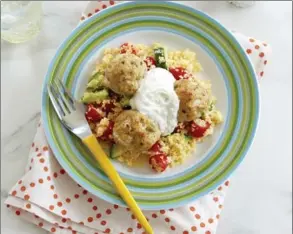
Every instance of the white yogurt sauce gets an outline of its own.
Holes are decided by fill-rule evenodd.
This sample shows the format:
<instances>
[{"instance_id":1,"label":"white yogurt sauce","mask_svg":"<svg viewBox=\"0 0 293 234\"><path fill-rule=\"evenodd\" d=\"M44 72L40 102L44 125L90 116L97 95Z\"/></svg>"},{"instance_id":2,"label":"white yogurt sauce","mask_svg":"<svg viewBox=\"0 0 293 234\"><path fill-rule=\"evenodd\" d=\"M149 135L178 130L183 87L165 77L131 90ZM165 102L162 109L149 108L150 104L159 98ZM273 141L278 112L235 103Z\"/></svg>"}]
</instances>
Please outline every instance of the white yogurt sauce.
<instances>
[{"instance_id":1,"label":"white yogurt sauce","mask_svg":"<svg viewBox=\"0 0 293 234\"><path fill-rule=\"evenodd\" d=\"M177 95L174 90L174 84L175 80L172 74L168 71L164 69L160 68L154 68L147 72L144 78L141 82L140 87L134 96L130 101L130 104L132 108L137 110L141 113L147 116L155 122L157 123L163 135L167 135L173 132L173 131L177 125L177 117L179 106L179 100Z\"/></svg>"}]
</instances>

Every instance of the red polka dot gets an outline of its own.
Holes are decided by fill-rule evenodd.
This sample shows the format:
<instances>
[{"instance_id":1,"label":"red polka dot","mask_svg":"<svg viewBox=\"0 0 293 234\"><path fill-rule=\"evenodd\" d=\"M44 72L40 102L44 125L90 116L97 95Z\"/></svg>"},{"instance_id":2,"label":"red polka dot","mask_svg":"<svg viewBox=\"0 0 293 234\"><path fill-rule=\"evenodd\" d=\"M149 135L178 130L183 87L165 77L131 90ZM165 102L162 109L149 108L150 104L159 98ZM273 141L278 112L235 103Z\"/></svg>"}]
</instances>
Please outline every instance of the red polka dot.
<instances>
[{"instance_id":1,"label":"red polka dot","mask_svg":"<svg viewBox=\"0 0 293 234\"><path fill-rule=\"evenodd\" d=\"M102 222L101 220L101 225L104 226L105 226L107 222L104 220Z\"/></svg>"},{"instance_id":2,"label":"red polka dot","mask_svg":"<svg viewBox=\"0 0 293 234\"><path fill-rule=\"evenodd\" d=\"M168 210L171 211L171 212L175 210L172 208Z\"/></svg>"},{"instance_id":3,"label":"red polka dot","mask_svg":"<svg viewBox=\"0 0 293 234\"><path fill-rule=\"evenodd\" d=\"M162 214L165 214L165 210L160 210L161 215Z\"/></svg>"},{"instance_id":4,"label":"red polka dot","mask_svg":"<svg viewBox=\"0 0 293 234\"><path fill-rule=\"evenodd\" d=\"M5 205L8 207L6 208L10 208L10 205L9 204Z\"/></svg>"},{"instance_id":5,"label":"red polka dot","mask_svg":"<svg viewBox=\"0 0 293 234\"><path fill-rule=\"evenodd\" d=\"M263 76L264 74L263 70L261 73L260 71L260 76Z\"/></svg>"},{"instance_id":6,"label":"red polka dot","mask_svg":"<svg viewBox=\"0 0 293 234\"><path fill-rule=\"evenodd\" d=\"M48 151L49 147L48 149L48 146L44 146L43 149L43 151Z\"/></svg>"},{"instance_id":7,"label":"red polka dot","mask_svg":"<svg viewBox=\"0 0 293 234\"><path fill-rule=\"evenodd\" d=\"M20 215L20 211L18 210L14 213L19 216Z\"/></svg>"},{"instance_id":8,"label":"red polka dot","mask_svg":"<svg viewBox=\"0 0 293 234\"><path fill-rule=\"evenodd\" d=\"M39 153L38 152L37 157L41 157L42 155L43 154Z\"/></svg>"},{"instance_id":9,"label":"red polka dot","mask_svg":"<svg viewBox=\"0 0 293 234\"><path fill-rule=\"evenodd\" d=\"M84 225L84 222L79 222L80 225Z\"/></svg>"},{"instance_id":10,"label":"red polka dot","mask_svg":"<svg viewBox=\"0 0 293 234\"><path fill-rule=\"evenodd\" d=\"M92 208L94 211L98 210L98 207L97 206L93 206Z\"/></svg>"},{"instance_id":11,"label":"red polka dot","mask_svg":"<svg viewBox=\"0 0 293 234\"><path fill-rule=\"evenodd\" d=\"M57 206L62 207L63 203L62 205L62 202L57 202Z\"/></svg>"},{"instance_id":12,"label":"red polka dot","mask_svg":"<svg viewBox=\"0 0 293 234\"><path fill-rule=\"evenodd\" d=\"M39 217L40 216L34 215L34 216L37 220Z\"/></svg>"},{"instance_id":13,"label":"red polka dot","mask_svg":"<svg viewBox=\"0 0 293 234\"><path fill-rule=\"evenodd\" d=\"M196 219L200 219L202 217L198 214L196 214L195 217Z\"/></svg>"},{"instance_id":14,"label":"red polka dot","mask_svg":"<svg viewBox=\"0 0 293 234\"><path fill-rule=\"evenodd\" d=\"M22 186L20 190L23 192L27 189L26 188L25 186Z\"/></svg>"},{"instance_id":15,"label":"red polka dot","mask_svg":"<svg viewBox=\"0 0 293 234\"><path fill-rule=\"evenodd\" d=\"M66 218L62 218L62 222L65 223L66 223L67 219Z\"/></svg>"},{"instance_id":16,"label":"red polka dot","mask_svg":"<svg viewBox=\"0 0 293 234\"><path fill-rule=\"evenodd\" d=\"M66 210L62 210L61 213L62 215L66 215L67 213L67 211Z\"/></svg>"},{"instance_id":17,"label":"red polka dot","mask_svg":"<svg viewBox=\"0 0 293 234\"><path fill-rule=\"evenodd\" d=\"M32 143L32 147L36 146L35 145L35 143Z\"/></svg>"},{"instance_id":18,"label":"red polka dot","mask_svg":"<svg viewBox=\"0 0 293 234\"><path fill-rule=\"evenodd\" d=\"M153 218L157 218L157 214L153 213L152 216Z\"/></svg>"},{"instance_id":19,"label":"red polka dot","mask_svg":"<svg viewBox=\"0 0 293 234\"><path fill-rule=\"evenodd\" d=\"M38 225L39 227L43 227L43 223L40 222Z\"/></svg>"},{"instance_id":20,"label":"red polka dot","mask_svg":"<svg viewBox=\"0 0 293 234\"><path fill-rule=\"evenodd\" d=\"M255 45L255 49L259 49L261 47L259 45Z\"/></svg>"},{"instance_id":21,"label":"red polka dot","mask_svg":"<svg viewBox=\"0 0 293 234\"><path fill-rule=\"evenodd\" d=\"M94 200L92 198L88 198L87 202L88 201L90 203Z\"/></svg>"},{"instance_id":22,"label":"red polka dot","mask_svg":"<svg viewBox=\"0 0 293 234\"><path fill-rule=\"evenodd\" d=\"M211 218L209 219L208 220L208 221L210 224L214 222L215 221Z\"/></svg>"},{"instance_id":23,"label":"red polka dot","mask_svg":"<svg viewBox=\"0 0 293 234\"><path fill-rule=\"evenodd\" d=\"M52 227L51 230L52 233L56 232L56 228Z\"/></svg>"},{"instance_id":24,"label":"red polka dot","mask_svg":"<svg viewBox=\"0 0 293 234\"><path fill-rule=\"evenodd\" d=\"M70 198L66 198L65 202L66 201L68 203L72 202L71 201L71 199Z\"/></svg>"},{"instance_id":25,"label":"red polka dot","mask_svg":"<svg viewBox=\"0 0 293 234\"><path fill-rule=\"evenodd\" d=\"M197 227L196 226L192 226L191 229L191 231L196 232L197 231Z\"/></svg>"},{"instance_id":26,"label":"red polka dot","mask_svg":"<svg viewBox=\"0 0 293 234\"><path fill-rule=\"evenodd\" d=\"M72 233L73 234L77 234L77 232L73 230Z\"/></svg>"},{"instance_id":27,"label":"red polka dot","mask_svg":"<svg viewBox=\"0 0 293 234\"><path fill-rule=\"evenodd\" d=\"M33 168L30 166L29 169L30 170Z\"/></svg>"},{"instance_id":28,"label":"red polka dot","mask_svg":"<svg viewBox=\"0 0 293 234\"><path fill-rule=\"evenodd\" d=\"M31 163L35 162L34 161L33 157L31 160Z\"/></svg>"},{"instance_id":29,"label":"red polka dot","mask_svg":"<svg viewBox=\"0 0 293 234\"><path fill-rule=\"evenodd\" d=\"M252 38L249 39L250 42L254 42L255 40Z\"/></svg>"},{"instance_id":30,"label":"red polka dot","mask_svg":"<svg viewBox=\"0 0 293 234\"><path fill-rule=\"evenodd\" d=\"M226 181L225 184L227 186L229 186L229 181Z\"/></svg>"},{"instance_id":31,"label":"red polka dot","mask_svg":"<svg viewBox=\"0 0 293 234\"><path fill-rule=\"evenodd\" d=\"M87 221L90 223L93 222L93 218L92 217L88 217Z\"/></svg>"},{"instance_id":32,"label":"red polka dot","mask_svg":"<svg viewBox=\"0 0 293 234\"><path fill-rule=\"evenodd\" d=\"M265 43L262 44L265 46L267 46L267 44Z\"/></svg>"},{"instance_id":33,"label":"red polka dot","mask_svg":"<svg viewBox=\"0 0 293 234\"><path fill-rule=\"evenodd\" d=\"M183 234L189 234L189 232L187 231L183 231Z\"/></svg>"},{"instance_id":34,"label":"red polka dot","mask_svg":"<svg viewBox=\"0 0 293 234\"><path fill-rule=\"evenodd\" d=\"M251 54L252 52L252 50L250 49L248 49L246 50L247 54Z\"/></svg>"},{"instance_id":35,"label":"red polka dot","mask_svg":"<svg viewBox=\"0 0 293 234\"><path fill-rule=\"evenodd\" d=\"M134 215L132 213L131 217L132 219L136 219Z\"/></svg>"},{"instance_id":36,"label":"red polka dot","mask_svg":"<svg viewBox=\"0 0 293 234\"><path fill-rule=\"evenodd\" d=\"M165 218L165 219L166 222L170 222L170 219L169 218Z\"/></svg>"},{"instance_id":37,"label":"red polka dot","mask_svg":"<svg viewBox=\"0 0 293 234\"><path fill-rule=\"evenodd\" d=\"M102 217L102 215L103 214L99 213L96 215L96 219L97 217L98 219Z\"/></svg>"},{"instance_id":38,"label":"red polka dot","mask_svg":"<svg viewBox=\"0 0 293 234\"><path fill-rule=\"evenodd\" d=\"M114 207L114 209L118 209L119 207L119 206L115 204Z\"/></svg>"},{"instance_id":39,"label":"red polka dot","mask_svg":"<svg viewBox=\"0 0 293 234\"><path fill-rule=\"evenodd\" d=\"M41 184L44 182L43 179L39 179L38 182Z\"/></svg>"},{"instance_id":40,"label":"red polka dot","mask_svg":"<svg viewBox=\"0 0 293 234\"><path fill-rule=\"evenodd\" d=\"M48 171L48 167L45 166L44 169L45 173L46 172Z\"/></svg>"},{"instance_id":41,"label":"red polka dot","mask_svg":"<svg viewBox=\"0 0 293 234\"><path fill-rule=\"evenodd\" d=\"M87 190L83 190L83 194L85 195L89 192Z\"/></svg>"},{"instance_id":42,"label":"red polka dot","mask_svg":"<svg viewBox=\"0 0 293 234\"><path fill-rule=\"evenodd\" d=\"M47 176L47 180L50 181L51 181L51 177L49 176Z\"/></svg>"},{"instance_id":43,"label":"red polka dot","mask_svg":"<svg viewBox=\"0 0 293 234\"><path fill-rule=\"evenodd\" d=\"M55 186L54 188L54 185L51 185L50 188L52 190L54 190Z\"/></svg>"},{"instance_id":44,"label":"red polka dot","mask_svg":"<svg viewBox=\"0 0 293 234\"><path fill-rule=\"evenodd\" d=\"M107 209L106 212L106 214L110 215L112 212L110 209Z\"/></svg>"},{"instance_id":45,"label":"red polka dot","mask_svg":"<svg viewBox=\"0 0 293 234\"><path fill-rule=\"evenodd\" d=\"M58 177L58 174L56 172L52 175L56 178Z\"/></svg>"},{"instance_id":46,"label":"red polka dot","mask_svg":"<svg viewBox=\"0 0 293 234\"><path fill-rule=\"evenodd\" d=\"M134 231L133 230L132 228L128 228L127 231L128 232L130 233Z\"/></svg>"},{"instance_id":47,"label":"red polka dot","mask_svg":"<svg viewBox=\"0 0 293 234\"><path fill-rule=\"evenodd\" d=\"M25 195L24 198L24 200L29 200L30 198L30 196L29 195Z\"/></svg>"},{"instance_id":48,"label":"red polka dot","mask_svg":"<svg viewBox=\"0 0 293 234\"><path fill-rule=\"evenodd\" d=\"M88 13L88 15L86 16L91 17L92 15L92 13Z\"/></svg>"},{"instance_id":49,"label":"red polka dot","mask_svg":"<svg viewBox=\"0 0 293 234\"><path fill-rule=\"evenodd\" d=\"M61 169L60 172L60 174L65 174L66 173L64 169Z\"/></svg>"},{"instance_id":50,"label":"red polka dot","mask_svg":"<svg viewBox=\"0 0 293 234\"><path fill-rule=\"evenodd\" d=\"M171 226L170 229L174 231L175 230L177 229L173 226Z\"/></svg>"},{"instance_id":51,"label":"red polka dot","mask_svg":"<svg viewBox=\"0 0 293 234\"><path fill-rule=\"evenodd\" d=\"M30 187L35 187L35 183L31 182L33 183L30 183Z\"/></svg>"},{"instance_id":52,"label":"red polka dot","mask_svg":"<svg viewBox=\"0 0 293 234\"><path fill-rule=\"evenodd\" d=\"M143 226L139 223L137 223L137 229L141 229L142 227Z\"/></svg>"},{"instance_id":53,"label":"red polka dot","mask_svg":"<svg viewBox=\"0 0 293 234\"><path fill-rule=\"evenodd\" d=\"M264 53L262 52L260 53L259 54L259 55L261 58L264 57Z\"/></svg>"},{"instance_id":54,"label":"red polka dot","mask_svg":"<svg viewBox=\"0 0 293 234\"><path fill-rule=\"evenodd\" d=\"M265 66L267 64L267 60L265 60L264 62Z\"/></svg>"},{"instance_id":55,"label":"red polka dot","mask_svg":"<svg viewBox=\"0 0 293 234\"><path fill-rule=\"evenodd\" d=\"M53 197L54 199L58 199L58 195L56 194L54 194Z\"/></svg>"},{"instance_id":56,"label":"red polka dot","mask_svg":"<svg viewBox=\"0 0 293 234\"><path fill-rule=\"evenodd\" d=\"M205 223L201 222L200 225L200 227L204 228L206 226Z\"/></svg>"},{"instance_id":57,"label":"red polka dot","mask_svg":"<svg viewBox=\"0 0 293 234\"><path fill-rule=\"evenodd\" d=\"M45 159L44 158L40 158L39 162L40 160L40 163L44 163L45 161Z\"/></svg>"},{"instance_id":58,"label":"red polka dot","mask_svg":"<svg viewBox=\"0 0 293 234\"><path fill-rule=\"evenodd\" d=\"M218 191L221 191L222 189L221 185L218 189Z\"/></svg>"},{"instance_id":59,"label":"red polka dot","mask_svg":"<svg viewBox=\"0 0 293 234\"><path fill-rule=\"evenodd\" d=\"M219 205L219 208L222 209L223 207L223 205Z\"/></svg>"},{"instance_id":60,"label":"red polka dot","mask_svg":"<svg viewBox=\"0 0 293 234\"><path fill-rule=\"evenodd\" d=\"M115 2L111 0L109 1L110 5L114 5L115 3Z\"/></svg>"},{"instance_id":61,"label":"red polka dot","mask_svg":"<svg viewBox=\"0 0 293 234\"><path fill-rule=\"evenodd\" d=\"M211 234L211 232L210 231L206 231L205 234Z\"/></svg>"},{"instance_id":62,"label":"red polka dot","mask_svg":"<svg viewBox=\"0 0 293 234\"><path fill-rule=\"evenodd\" d=\"M191 210L192 212L196 210L192 205L190 208L190 212Z\"/></svg>"},{"instance_id":63,"label":"red polka dot","mask_svg":"<svg viewBox=\"0 0 293 234\"><path fill-rule=\"evenodd\" d=\"M99 12L100 10L99 9L95 9L95 13Z\"/></svg>"},{"instance_id":64,"label":"red polka dot","mask_svg":"<svg viewBox=\"0 0 293 234\"><path fill-rule=\"evenodd\" d=\"M214 197L213 199L216 203L217 202L219 201L218 197Z\"/></svg>"},{"instance_id":65,"label":"red polka dot","mask_svg":"<svg viewBox=\"0 0 293 234\"><path fill-rule=\"evenodd\" d=\"M13 191L12 194L12 196L16 196L17 192L15 191Z\"/></svg>"},{"instance_id":66,"label":"red polka dot","mask_svg":"<svg viewBox=\"0 0 293 234\"><path fill-rule=\"evenodd\" d=\"M126 208L127 211L130 211L130 208Z\"/></svg>"},{"instance_id":67,"label":"red polka dot","mask_svg":"<svg viewBox=\"0 0 293 234\"><path fill-rule=\"evenodd\" d=\"M103 4L102 7L104 9L108 8L107 7L107 5Z\"/></svg>"},{"instance_id":68,"label":"red polka dot","mask_svg":"<svg viewBox=\"0 0 293 234\"><path fill-rule=\"evenodd\" d=\"M85 18L83 15L81 18L82 21L86 19Z\"/></svg>"},{"instance_id":69,"label":"red polka dot","mask_svg":"<svg viewBox=\"0 0 293 234\"><path fill-rule=\"evenodd\" d=\"M105 229L104 233L110 233L112 231L108 228L106 229Z\"/></svg>"},{"instance_id":70,"label":"red polka dot","mask_svg":"<svg viewBox=\"0 0 293 234\"><path fill-rule=\"evenodd\" d=\"M77 199L80 197L78 196L80 195L76 194L73 196Z\"/></svg>"},{"instance_id":71,"label":"red polka dot","mask_svg":"<svg viewBox=\"0 0 293 234\"><path fill-rule=\"evenodd\" d=\"M219 219L220 217L220 215L216 215L216 218Z\"/></svg>"},{"instance_id":72,"label":"red polka dot","mask_svg":"<svg viewBox=\"0 0 293 234\"><path fill-rule=\"evenodd\" d=\"M54 210L54 206L52 205L50 205L49 208L51 211Z\"/></svg>"},{"instance_id":73,"label":"red polka dot","mask_svg":"<svg viewBox=\"0 0 293 234\"><path fill-rule=\"evenodd\" d=\"M31 204L26 204L26 208L29 209L31 208Z\"/></svg>"}]
</instances>

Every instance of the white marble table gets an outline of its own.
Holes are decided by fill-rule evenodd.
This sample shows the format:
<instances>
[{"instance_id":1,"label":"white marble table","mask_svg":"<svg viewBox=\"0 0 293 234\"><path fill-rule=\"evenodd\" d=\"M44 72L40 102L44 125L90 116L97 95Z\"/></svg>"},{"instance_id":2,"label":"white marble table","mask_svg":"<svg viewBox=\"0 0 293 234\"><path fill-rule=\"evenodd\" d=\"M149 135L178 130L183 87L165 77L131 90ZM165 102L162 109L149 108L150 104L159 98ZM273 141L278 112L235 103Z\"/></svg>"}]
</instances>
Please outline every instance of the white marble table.
<instances>
[{"instance_id":1,"label":"white marble table","mask_svg":"<svg viewBox=\"0 0 293 234\"><path fill-rule=\"evenodd\" d=\"M227 196L224 209L217 234L287 234L292 233L292 226L291 221L292 211L291 207L292 201L292 137L291 133L292 123L292 2L258 2L254 7L245 9L237 9L224 2L190 2L186 3L204 11L222 22L225 26L270 43L273 49L273 56L265 77L261 82L261 119L255 141L245 160L233 176L232 183ZM13 214L9 213L3 203L9 190L22 175L27 161L27 156L40 114L41 87L47 67L59 44L78 22L81 10L86 2L53 2L44 2L44 23L43 30L39 37L25 44L14 45L1 42L1 178L1 233L6 234L26 233L33 234L40 234L45 232L17 218Z\"/></svg>"}]
</instances>

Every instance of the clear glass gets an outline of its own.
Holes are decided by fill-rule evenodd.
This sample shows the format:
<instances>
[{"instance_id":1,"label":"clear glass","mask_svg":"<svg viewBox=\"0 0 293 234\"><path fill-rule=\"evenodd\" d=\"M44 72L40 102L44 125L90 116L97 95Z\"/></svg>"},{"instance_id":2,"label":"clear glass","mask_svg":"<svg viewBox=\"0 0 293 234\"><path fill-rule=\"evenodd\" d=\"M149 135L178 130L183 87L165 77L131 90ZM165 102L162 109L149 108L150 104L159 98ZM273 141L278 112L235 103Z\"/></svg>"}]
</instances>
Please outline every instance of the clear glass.
<instances>
[{"instance_id":1,"label":"clear glass","mask_svg":"<svg viewBox=\"0 0 293 234\"><path fill-rule=\"evenodd\" d=\"M1 1L1 38L6 41L13 43L18 43L25 42L31 39L40 33L42 21L42 1Z\"/></svg>"},{"instance_id":2,"label":"clear glass","mask_svg":"<svg viewBox=\"0 0 293 234\"><path fill-rule=\"evenodd\" d=\"M248 7L254 5L256 1L229 1L227 2L237 7L243 8Z\"/></svg>"}]
</instances>

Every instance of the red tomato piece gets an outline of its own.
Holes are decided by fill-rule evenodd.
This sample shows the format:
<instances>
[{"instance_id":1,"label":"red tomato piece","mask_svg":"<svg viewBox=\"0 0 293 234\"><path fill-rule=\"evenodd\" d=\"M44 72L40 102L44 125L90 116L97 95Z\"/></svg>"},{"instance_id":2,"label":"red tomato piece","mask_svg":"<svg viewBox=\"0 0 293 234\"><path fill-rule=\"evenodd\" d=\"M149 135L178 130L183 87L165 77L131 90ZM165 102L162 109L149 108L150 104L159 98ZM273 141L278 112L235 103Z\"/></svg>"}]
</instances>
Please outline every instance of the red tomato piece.
<instances>
[{"instance_id":1,"label":"red tomato piece","mask_svg":"<svg viewBox=\"0 0 293 234\"><path fill-rule=\"evenodd\" d=\"M133 45L128 43L123 43L120 47L120 53L123 54L127 52L127 51L131 51L132 54L136 55L137 53L137 52Z\"/></svg>"},{"instance_id":2,"label":"red tomato piece","mask_svg":"<svg viewBox=\"0 0 293 234\"><path fill-rule=\"evenodd\" d=\"M110 112L112 112L115 106L114 101L111 101L108 103L103 104L102 109L103 113L104 111L107 116Z\"/></svg>"},{"instance_id":3,"label":"red tomato piece","mask_svg":"<svg viewBox=\"0 0 293 234\"><path fill-rule=\"evenodd\" d=\"M189 135L190 135L195 138L199 138L203 137L206 131L210 126L210 123L205 121L205 126L201 126L197 124L193 121L191 121L189 127L188 126L188 131Z\"/></svg>"},{"instance_id":4,"label":"red tomato piece","mask_svg":"<svg viewBox=\"0 0 293 234\"><path fill-rule=\"evenodd\" d=\"M152 155L149 159L149 164L151 165L152 169L153 169L158 172L162 172L165 171L168 166L168 159L166 154L164 153L160 153L162 154L157 154L153 156Z\"/></svg>"},{"instance_id":5,"label":"red tomato piece","mask_svg":"<svg viewBox=\"0 0 293 234\"><path fill-rule=\"evenodd\" d=\"M90 104L88 106L87 104L87 109L85 113L85 116L88 121L93 122L99 122L103 117L99 111L99 109L95 108L94 105Z\"/></svg>"},{"instance_id":6,"label":"red tomato piece","mask_svg":"<svg viewBox=\"0 0 293 234\"><path fill-rule=\"evenodd\" d=\"M113 132L114 122L110 120L109 123L108 127L107 128L104 132L102 136L98 137L102 140L107 141L111 141L112 143L113 139Z\"/></svg>"},{"instance_id":7,"label":"red tomato piece","mask_svg":"<svg viewBox=\"0 0 293 234\"><path fill-rule=\"evenodd\" d=\"M152 65L156 66L156 62L154 58L149 56L147 57L146 58L144 61L146 65L148 70L150 69Z\"/></svg>"},{"instance_id":8,"label":"red tomato piece","mask_svg":"<svg viewBox=\"0 0 293 234\"><path fill-rule=\"evenodd\" d=\"M185 79L187 79L192 75L190 74L186 71L187 70L181 67L177 67L175 68L169 68L169 70L172 74L176 80Z\"/></svg>"}]
</instances>

